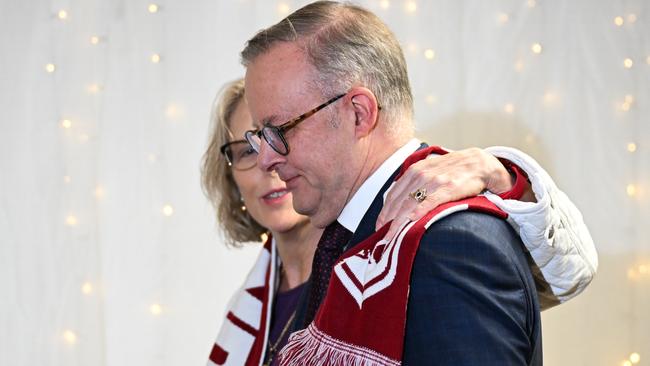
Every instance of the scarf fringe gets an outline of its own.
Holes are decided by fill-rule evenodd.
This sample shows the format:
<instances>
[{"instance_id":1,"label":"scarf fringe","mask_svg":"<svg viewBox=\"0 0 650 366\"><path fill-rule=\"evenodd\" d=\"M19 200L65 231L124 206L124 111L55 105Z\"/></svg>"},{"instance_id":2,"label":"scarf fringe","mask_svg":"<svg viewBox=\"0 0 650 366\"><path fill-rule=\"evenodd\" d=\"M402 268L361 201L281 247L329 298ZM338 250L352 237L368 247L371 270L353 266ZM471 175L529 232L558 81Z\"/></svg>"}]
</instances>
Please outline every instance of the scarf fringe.
<instances>
[{"instance_id":1,"label":"scarf fringe","mask_svg":"<svg viewBox=\"0 0 650 366\"><path fill-rule=\"evenodd\" d=\"M287 344L280 352L280 366L289 366L323 365L340 366L351 365L356 366L397 366L401 365L401 361L396 361L385 356L370 349L346 343L331 337L317 329L313 323L306 329L293 333L290 337Z\"/></svg>"}]
</instances>

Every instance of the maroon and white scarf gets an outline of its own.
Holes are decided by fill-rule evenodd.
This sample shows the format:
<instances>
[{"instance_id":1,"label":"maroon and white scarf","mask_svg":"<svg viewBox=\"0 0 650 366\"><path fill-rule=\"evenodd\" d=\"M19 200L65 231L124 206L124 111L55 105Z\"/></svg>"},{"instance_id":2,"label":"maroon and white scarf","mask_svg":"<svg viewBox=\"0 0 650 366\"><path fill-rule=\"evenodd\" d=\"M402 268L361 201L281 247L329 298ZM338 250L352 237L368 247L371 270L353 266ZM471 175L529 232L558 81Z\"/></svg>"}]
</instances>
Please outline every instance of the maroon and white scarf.
<instances>
[{"instance_id":1,"label":"maroon and white scarf","mask_svg":"<svg viewBox=\"0 0 650 366\"><path fill-rule=\"evenodd\" d=\"M244 284L235 294L228 305L226 317L218 335L209 357L208 366L220 365L231 366L258 366L262 364L269 331L271 315L271 305L275 290L274 281L276 275L277 261L275 242L269 236Z\"/></svg>"},{"instance_id":2,"label":"maroon and white scarf","mask_svg":"<svg viewBox=\"0 0 650 366\"><path fill-rule=\"evenodd\" d=\"M418 221L405 223L391 240L382 240L390 227L389 223L359 244L344 253L334 266L326 296L313 321L306 329L293 333L280 354L280 365L285 366L326 365L357 365L362 366L401 365L411 272L414 259L421 239L428 227L437 221L455 212L466 210L482 212L505 219L508 215L482 196L440 205ZM406 160L398 177L414 162L424 158L431 153L442 154L447 152L437 147L431 147L416 152ZM517 176L515 187L501 197L505 198L520 198L525 186L523 174L513 166Z\"/></svg>"}]
</instances>

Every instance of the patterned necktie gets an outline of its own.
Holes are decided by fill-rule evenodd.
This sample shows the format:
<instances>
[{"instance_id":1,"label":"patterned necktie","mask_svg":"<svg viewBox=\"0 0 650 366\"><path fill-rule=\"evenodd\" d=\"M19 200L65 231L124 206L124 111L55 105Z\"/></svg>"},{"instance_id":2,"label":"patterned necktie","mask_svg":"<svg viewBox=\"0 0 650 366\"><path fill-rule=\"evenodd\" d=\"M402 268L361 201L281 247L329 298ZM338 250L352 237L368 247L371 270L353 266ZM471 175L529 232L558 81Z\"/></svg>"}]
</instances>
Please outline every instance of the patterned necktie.
<instances>
[{"instance_id":1,"label":"patterned necktie","mask_svg":"<svg viewBox=\"0 0 650 366\"><path fill-rule=\"evenodd\" d=\"M341 225L338 221L334 221L333 223L326 227L320 239L315 252L312 265L311 282L311 286L306 314L304 321L305 326L312 322L320 305L324 298L327 290L332 269L336 261L341 255L345 246L352 236L351 232Z\"/></svg>"}]
</instances>

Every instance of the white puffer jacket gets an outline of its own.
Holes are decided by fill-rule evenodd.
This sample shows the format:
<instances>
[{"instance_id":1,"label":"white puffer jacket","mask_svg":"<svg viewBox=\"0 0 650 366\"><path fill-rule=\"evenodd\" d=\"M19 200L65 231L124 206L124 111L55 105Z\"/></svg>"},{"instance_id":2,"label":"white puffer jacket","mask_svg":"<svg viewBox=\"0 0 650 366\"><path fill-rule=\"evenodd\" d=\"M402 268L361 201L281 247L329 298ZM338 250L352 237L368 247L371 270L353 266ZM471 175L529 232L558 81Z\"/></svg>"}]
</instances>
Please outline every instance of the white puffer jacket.
<instances>
[{"instance_id":1,"label":"white puffer jacket","mask_svg":"<svg viewBox=\"0 0 650 366\"><path fill-rule=\"evenodd\" d=\"M529 251L537 267L533 269L538 287L539 300L543 310L571 299L582 292L591 281L598 267L598 257L593 241L580 212L564 193L560 191L546 171L531 157L517 149L497 146L485 150L497 157L506 159L516 164L527 173L537 200L537 203L505 200L494 194L486 194L487 198L509 214L508 222L519 232L523 242Z\"/></svg>"}]
</instances>

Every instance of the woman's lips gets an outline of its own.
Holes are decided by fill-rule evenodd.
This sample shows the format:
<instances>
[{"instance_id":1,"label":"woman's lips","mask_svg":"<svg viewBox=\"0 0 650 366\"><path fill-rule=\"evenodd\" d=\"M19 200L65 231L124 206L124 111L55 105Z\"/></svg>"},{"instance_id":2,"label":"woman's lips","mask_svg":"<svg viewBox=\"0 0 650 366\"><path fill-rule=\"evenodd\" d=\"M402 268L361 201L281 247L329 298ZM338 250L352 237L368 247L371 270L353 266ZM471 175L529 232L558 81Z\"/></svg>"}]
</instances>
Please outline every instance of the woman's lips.
<instances>
[{"instance_id":1,"label":"woman's lips","mask_svg":"<svg viewBox=\"0 0 650 366\"><path fill-rule=\"evenodd\" d=\"M276 189L278 190L273 190L263 196L262 199L265 203L270 204L274 204L282 202L283 200L287 198L287 193L288 195L289 191L285 189Z\"/></svg>"}]
</instances>

